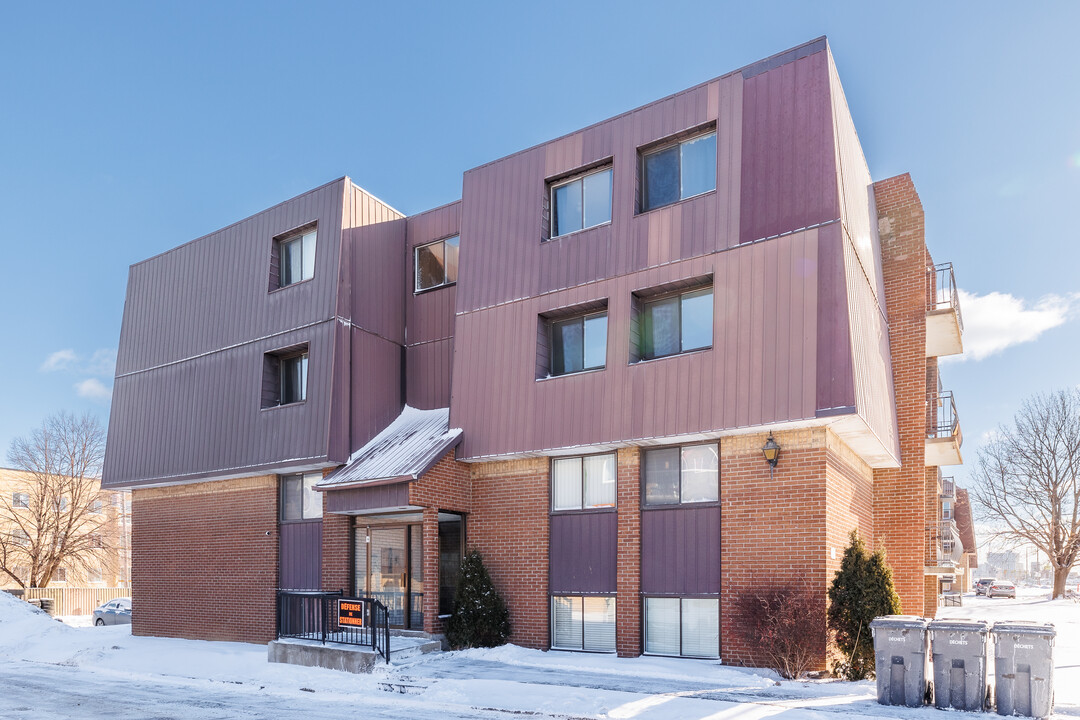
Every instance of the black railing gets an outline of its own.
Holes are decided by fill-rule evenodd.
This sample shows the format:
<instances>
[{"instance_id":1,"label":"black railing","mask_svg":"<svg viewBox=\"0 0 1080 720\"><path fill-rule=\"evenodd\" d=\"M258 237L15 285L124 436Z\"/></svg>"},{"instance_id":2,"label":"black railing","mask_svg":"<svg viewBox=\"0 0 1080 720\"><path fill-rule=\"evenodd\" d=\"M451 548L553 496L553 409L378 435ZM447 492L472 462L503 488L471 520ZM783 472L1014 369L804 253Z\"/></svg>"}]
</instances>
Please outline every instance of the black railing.
<instances>
[{"instance_id":1,"label":"black railing","mask_svg":"<svg viewBox=\"0 0 1080 720\"><path fill-rule=\"evenodd\" d=\"M928 413L927 433L929 438L938 439L953 437L958 434L959 422L952 390L929 394L927 407Z\"/></svg>"},{"instance_id":2,"label":"black railing","mask_svg":"<svg viewBox=\"0 0 1080 720\"><path fill-rule=\"evenodd\" d=\"M950 262L936 265L927 269L932 275L929 289L930 295L928 299L928 310L954 309L961 332L964 329L957 288L954 276L953 266Z\"/></svg>"},{"instance_id":3,"label":"black railing","mask_svg":"<svg viewBox=\"0 0 1080 720\"><path fill-rule=\"evenodd\" d=\"M343 591L297 591L279 590L277 594L277 637L303 639L369 647L383 657L389 664L390 654L389 613L387 607L377 599L348 597L344 596ZM347 622L341 622L347 616Z\"/></svg>"}]
</instances>

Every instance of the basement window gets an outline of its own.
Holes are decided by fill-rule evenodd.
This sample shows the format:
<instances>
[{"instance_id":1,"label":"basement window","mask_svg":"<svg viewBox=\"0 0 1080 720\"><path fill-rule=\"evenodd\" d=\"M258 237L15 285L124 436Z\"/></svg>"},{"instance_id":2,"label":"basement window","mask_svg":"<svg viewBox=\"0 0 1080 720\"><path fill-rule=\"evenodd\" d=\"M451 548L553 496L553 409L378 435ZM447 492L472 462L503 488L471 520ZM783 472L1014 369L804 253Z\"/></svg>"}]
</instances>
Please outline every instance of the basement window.
<instances>
[{"instance_id":1,"label":"basement window","mask_svg":"<svg viewBox=\"0 0 1080 720\"><path fill-rule=\"evenodd\" d=\"M552 601L552 636L551 643L553 649L557 649L612 653L616 651L615 623L615 598L608 596L553 596Z\"/></svg>"},{"instance_id":2,"label":"basement window","mask_svg":"<svg viewBox=\"0 0 1080 720\"><path fill-rule=\"evenodd\" d=\"M647 654L705 658L719 658L719 599L710 598L647 597L645 601L645 650Z\"/></svg>"}]
</instances>

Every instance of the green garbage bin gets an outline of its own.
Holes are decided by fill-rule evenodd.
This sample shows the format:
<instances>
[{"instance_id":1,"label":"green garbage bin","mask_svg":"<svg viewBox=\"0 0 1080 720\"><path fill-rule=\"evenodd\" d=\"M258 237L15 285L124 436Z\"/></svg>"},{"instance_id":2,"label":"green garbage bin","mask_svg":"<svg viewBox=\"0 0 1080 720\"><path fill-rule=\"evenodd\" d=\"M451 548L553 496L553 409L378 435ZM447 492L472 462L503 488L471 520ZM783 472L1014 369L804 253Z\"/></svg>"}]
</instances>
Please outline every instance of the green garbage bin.
<instances>
[{"instance_id":1,"label":"green garbage bin","mask_svg":"<svg viewBox=\"0 0 1080 720\"><path fill-rule=\"evenodd\" d=\"M1003 715L1020 715L1046 719L1052 714L1054 702L1053 672L1054 668L1053 651L1057 631L1052 624L1021 621L1004 621L995 623L991 631L995 650L995 696L997 713Z\"/></svg>"}]
</instances>

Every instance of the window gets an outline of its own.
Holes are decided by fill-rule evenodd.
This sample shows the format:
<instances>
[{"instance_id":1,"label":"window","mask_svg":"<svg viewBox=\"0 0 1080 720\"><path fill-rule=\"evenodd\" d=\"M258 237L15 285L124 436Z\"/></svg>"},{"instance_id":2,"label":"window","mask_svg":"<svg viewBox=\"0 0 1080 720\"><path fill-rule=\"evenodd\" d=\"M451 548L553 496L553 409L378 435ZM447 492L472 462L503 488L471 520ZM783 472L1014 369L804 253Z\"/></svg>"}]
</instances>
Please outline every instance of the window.
<instances>
[{"instance_id":1,"label":"window","mask_svg":"<svg viewBox=\"0 0 1080 720\"><path fill-rule=\"evenodd\" d=\"M611 222L612 196L612 167L602 169L552 184L550 188L551 219L551 237L553 238L606 223Z\"/></svg>"},{"instance_id":2,"label":"window","mask_svg":"<svg viewBox=\"0 0 1080 720\"><path fill-rule=\"evenodd\" d=\"M91 514L101 514L103 511L103 502L100 500L95 500L91 502L90 509Z\"/></svg>"},{"instance_id":3,"label":"window","mask_svg":"<svg viewBox=\"0 0 1080 720\"><path fill-rule=\"evenodd\" d=\"M58 582L66 582L67 577L67 573L65 568L58 568L54 573L53 577L53 581Z\"/></svg>"},{"instance_id":4,"label":"window","mask_svg":"<svg viewBox=\"0 0 1080 720\"><path fill-rule=\"evenodd\" d=\"M439 241L419 246L415 249L415 292L454 284L457 280L458 266L459 236L454 236Z\"/></svg>"},{"instance_id":5,"label":"window","mask_svg":"<svg viewBox=\"0 0 1080 720\"><path fill-rule=\"evenodd\" d=\"M96 549L100 549L104 547L104 543L100 534L91 534L89 537L89 547Z\"/></svg>"},{"instance_id":6,"label":"window","mask_svg":"<svg viewBox=\"0 0 1080 720\"><path fill-rule=\"evenodd\" d=\"M464 544L464 517L460 515L440 512L438 525L439 543L439 615L450 615L454 609L454 599L459 583Z\"/></svg>"},{"instance_id":7,"label":"window","mask_svg":"<svg viewBox=\"0 0 1080 720\"><path fill-rule=\"evenodd\" d=\"M100 568L93 568L88 571L88 581L91 583L102 583L102 572Z\"/></svg>"},{"instance_id":8,"label":"window","mask_svg":"<svg viewBox=\"0 0 1080 720\"><path fill-rule=\"evenodd\" d=\"M552 647L556 649L581 650L596 652L615 652L615 598L598 596L557 596L552 598Z\"/></svg>"},{"instance_id":9,"label":"window","mask_svg":"<svg viewBox=\"0 0 1080 720\"><path fill-rule=\"evenodd\" d=\"M645 451L644 464L645 505L673 505L683 503L714 502L719 500L719 453L717 444L706 444L672 448L664 448Z\"/></svg>"},{"instance_id":10,"label":"window","mask_svg":"<svg viewBox=\"0 0 1080 720\"><path fill-rule=\"evenodd\" d=\"M301 348L269 353L264 356L264 374L262 392L262 408L268 408L300 402L306 400L308 365L308 357L307 346Z\"/></svg>"},{"instance_id":11,"label":"window","mask_svg":"<svg viewBox=\"0 0 1080 720\"><path fill-rule=\"evenodd\" d=\"M712 598L654 598L645 598L645 652L651 654L711 658L719 657L719 600Z\"/></svg>"},{"instance_id":12,"label":"window","mask_svg":"<svg viewBox=\"0 0 1080 720\"><path fill-rule=\"evenodd\" d=\"M942 520L948 520L952 519L952 506L950 501L942 501Z\"/></svg>"},{"instance_id":13,"label":"window","mask_svg":"<svg viewBox=\"0 0 1080 720\"><path fill-rule=\"evenodd\" d=\"M24 492L14 492L12 495L12 506L16 508L29 508L29 494Z\"/></svg>"},{"instance_id":14,"label":"window","mask_svg":"<svg viewBox=\"0 0 1080 720\"><path fill-rule=\"evenodd\" d=\"M11 537L13 542L16 546L25 547L29 545L29 536L23 528L15 528L11 533Z\"/></svg>"},{"instance_id":15,"label":"window","mask_svg":"<svg viewBox=\"0 0 1080 720\"><path fill-rule=\"evenodd\" d=\"M322 478L322 473L311 473L281 476L281 521L295 521L313 519L318 519L322 517L322 494L313 488Z\"/></svg>"},{"instance_id":16,"label":"window","mask_svg":"<svg viewBox=\"0 0 1080 720\"><path fill-rule=\"evenodd\" d=\"M713 190L716 186L716 131L682 141L643 151L641 157L642 190L641 205L642 212L663 206Z\"/></svg>"},{"instance_id":17,"label":"window","mask_svg":"<svg viewBox=\"0 0 1080 720\"><path fill-rule=\"evenodd\" d=\"M640 359L648 360L711 347L713 323L713 291L711 287L651 300L643 301L640 314Z\"/></svg>"},{"instance_id":18,"label":"window","mask_svg":"<svg viewBox=\"0 0 1080 720\"><path fill-rule=\"evenodd\" d=\"M603 312L550 323L551 339L551 358L550 375L556 376L588 370L603 368L606 364L607 326L607 313Z\"/></svg>"},{"instance_id":19,"label":"window","mask_svg":"<svg viewBox=\"0 0 1080 720\"><path fill-rule=\"evenodd\" d=\"M309 231L291 235L275 241L279 264L278 287L283 287L310 279L314 276L316 249L316 232L314 228Z\"/></svg>"},{"instance_id":20,"label":"window","mask_svg":"<svg viewBox=\"0 0 1080 720\"><path fill-rule=\"evenodd\" d=\"M611 507L616 506L616 454L592 455L591 456L553 459L552 464L552 511L561 511Z\"/></svg>"}]
</instances>

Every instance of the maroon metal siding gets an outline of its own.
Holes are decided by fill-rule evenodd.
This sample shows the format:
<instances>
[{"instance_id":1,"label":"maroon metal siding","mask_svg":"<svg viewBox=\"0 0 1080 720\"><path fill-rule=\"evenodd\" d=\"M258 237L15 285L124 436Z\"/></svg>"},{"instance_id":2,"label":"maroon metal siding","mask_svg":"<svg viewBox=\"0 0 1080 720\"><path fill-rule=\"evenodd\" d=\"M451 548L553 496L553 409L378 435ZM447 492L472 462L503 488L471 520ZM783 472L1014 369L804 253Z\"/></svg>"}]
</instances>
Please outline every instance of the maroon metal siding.
<instances>
[{"instance_id":1,"label":"maroon metal siding","mask_svg":"<svg viewBox=\"0 0 1080 720\"><path fill-rule=\"evenodd\" d=\"M750 245L488 309L458 315L450 425L467 429L458 456L464 459L565 447L651 439L815 417L817 408L818 230L814 229ZM629 364L631 303L633 292L707 274L713 276L714 300L713 348L641 363ZM607 367L601 371L536 380L537 317L551 310L607 298L608 306Z\"/></svg>"},{"instance_id":2,"label":"maroon metal siding","mask_svg":"<svg viewBox=\"0 0 1080 720\"><path fill-rule=\"evenodd\" d=\"M616 593L617 523L617 514L613 511L551 515L549 555L550 561L549 590L552 594L567 593Z\"/></svg>"},{"instance_id":3,"label":"maroon metal siding","mask_svg":"<svg viewBox=\"0 0 1080 720\"><path fill-rule=\"evenodd\" d=\"M456 202L409 218L408 223L408 237L404 271L407 333L406 374L407 403L422 410L449 407L455 309L458 286L454 285L415 294L415 247L460 234L461 202Z\"/></svg>"},{"instance_id":4,"label":"maroon metal siding","mask_svg":"<svg viewBox=\"0 0 1080 720\"><path fill-rule=\"evenodd\" d=\"M322 526L322 521L283 523L279 525L280 538L279 555L279 585L280 589L305 590L316 590L321 588Z\"/></svg>"},{"instance_id":5,"label":"maroon metal siding","mask_svg":"<svg viewBox=\"0 0 1080 720\"><path fill-rule=\"evenodd\" d=\"M740 242L748 242L838 219L839 213L832 112L829 82L829 56L823 42L820 51L747 78L743 90L741 204Z\"/></svg>"},{"instance_id":6,"label":"maroon metal siding","mask_svg":"<svg viewBox=\"0 0 1080 720\"><path fill-rule=\"evenodd\" d=\"M704 507L684 506L665 509L648 509L641 512L641 591L646 594L719 594L721 585L721 509L718 505Z\"/></svg>"},{"instance_id":7,"label":"maroon metal siding","mask_svg":"<svg viewBox=\"0 0 1080 720\"><path fill-rule=\"evenodd\" d=\"M837 222L820 229L818 248L818 300L817 313L818 333L817 356L817 415L827 415L854 411L855 397L847 290L842 232L841 224Z\"/></svg>"},{"instance_id":8,"label":"maroon metal siding","mask_svg":"<svg viewBox=\"0 0 1080 720\"><path fill-rule=\"evenodd\" d=\"M401 372L404 363L402 346L353 327L352 333L351 396L352 403L351 418L351 448L354 452L362 447L396 418L400 413L404 403Z\"/></svg>"},{"instance_id":9,"label":"maroon metal siding","mask_svg":"<svg viewBox=\"0 0 1080 720\"><path fill-rule=\"evenodd\" d=\"M409 505L408 494L408 482L401 482L373 486L327 491L325 510L331 513L345 513L369 510L398 508Z\"/></svg>"}]
</instances>

